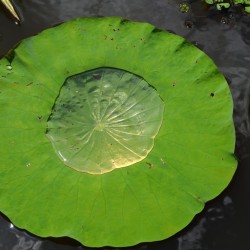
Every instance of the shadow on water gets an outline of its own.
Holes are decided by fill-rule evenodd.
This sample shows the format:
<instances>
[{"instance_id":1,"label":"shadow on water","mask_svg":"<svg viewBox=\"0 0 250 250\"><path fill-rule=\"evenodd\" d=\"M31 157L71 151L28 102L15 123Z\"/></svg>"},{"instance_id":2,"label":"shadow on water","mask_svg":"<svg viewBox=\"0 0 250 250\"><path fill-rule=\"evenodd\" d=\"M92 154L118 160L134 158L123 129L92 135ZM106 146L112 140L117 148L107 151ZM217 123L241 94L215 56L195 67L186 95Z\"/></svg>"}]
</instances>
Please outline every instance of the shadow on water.
<instances>
[{"instance_id":1,"label":"shadow on water","mask_svg":"<svg viewBox=\"0 0 250 250\"><path fill-rule=\"evenodd\" d=\"M156 26L182 36L207 53L215 62L228 80L234 101L234 118L237 136L236 155L239 161L239 165L233 180L226 190L217 198L207 203L203 212L196 216L192 222L183 230L174 236L166 240L158 242L141 244L137 246L123 249L146 249L150 250L159 249L184 250L245 250L250 249L250 194L250 122L249 118L250 108L249 100L250 96L250 15L246 15L240 7L219 12L214 7L203 4L200 0L189 0L190 11L186 13L181 13L178 6L181 1L167 0L141 0L135 1L107 0L103 1L99 0L89 1L85 0L65 1L29 1L15 0L14 3L22 19L21 25L15 25L13 21L5 11L0 10L0 55L2 56L18 42L22 39L38 33L44 29L74 18L82 16L121 16L125 18L152 23ZM49 238L43 239L16 228L5 216L0 215L0 250L74 250L93 249L81 246L78 242L68 238ZM110 250L115 248L100 248Z\"/></svg>"}]
</instances>

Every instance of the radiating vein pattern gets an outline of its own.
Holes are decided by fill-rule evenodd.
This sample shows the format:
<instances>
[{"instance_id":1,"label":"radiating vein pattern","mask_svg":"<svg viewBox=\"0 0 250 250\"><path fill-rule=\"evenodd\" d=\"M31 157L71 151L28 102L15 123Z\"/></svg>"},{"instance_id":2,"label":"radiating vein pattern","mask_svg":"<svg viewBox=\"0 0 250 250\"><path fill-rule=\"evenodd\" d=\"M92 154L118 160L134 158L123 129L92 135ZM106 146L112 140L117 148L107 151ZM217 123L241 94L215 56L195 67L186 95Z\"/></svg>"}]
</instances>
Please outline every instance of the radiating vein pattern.
<instances>
[{"instance_id":1,"label":"radiating vein pattern","mask_svg":"<svg viewBox=\"0 0 250 250\"><path fill-rule=\"evenodd\" d=\"M100 174L108 172L118 168L129 166L145 158L153 147L154 139L158 132L162 123L164 108L164 104L156 90L151 87L143 78L123 70L103 67L72 76L67 79L63 85L53 107L47 123L47 135L52 143L56 153L61 160L68 166L73 168L78 171L94 174Z\"/></svg>"}]
</instances>

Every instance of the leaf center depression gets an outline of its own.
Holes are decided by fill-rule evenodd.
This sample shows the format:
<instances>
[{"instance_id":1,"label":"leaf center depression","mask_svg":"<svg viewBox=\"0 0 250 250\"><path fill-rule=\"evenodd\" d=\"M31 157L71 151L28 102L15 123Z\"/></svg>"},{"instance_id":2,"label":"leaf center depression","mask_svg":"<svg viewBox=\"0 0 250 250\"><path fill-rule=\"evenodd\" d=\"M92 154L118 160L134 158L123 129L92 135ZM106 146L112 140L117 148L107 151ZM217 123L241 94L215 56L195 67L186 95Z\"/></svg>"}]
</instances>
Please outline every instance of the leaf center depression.
<instances>
[{"instance_id":1,"label":"leaf center depression","mask_svg":"<svg viewBox=\"0 0 250 250\"><path fill-rule=\"evenodd\" d=\"M69 77L63 85L53 107L47 123L47 135L51 142L59 158L68 166L73 168L78 171L85 172L92 174L100 174L112 171L117 168L126 167L144 159L152 149L154 144L154 139L158 132L162 123L164 108L164 104L155 89L150 86L143 78L123 70L110 68L99 68L94 70L89 71Z\"/></svg>"}]
</instances>

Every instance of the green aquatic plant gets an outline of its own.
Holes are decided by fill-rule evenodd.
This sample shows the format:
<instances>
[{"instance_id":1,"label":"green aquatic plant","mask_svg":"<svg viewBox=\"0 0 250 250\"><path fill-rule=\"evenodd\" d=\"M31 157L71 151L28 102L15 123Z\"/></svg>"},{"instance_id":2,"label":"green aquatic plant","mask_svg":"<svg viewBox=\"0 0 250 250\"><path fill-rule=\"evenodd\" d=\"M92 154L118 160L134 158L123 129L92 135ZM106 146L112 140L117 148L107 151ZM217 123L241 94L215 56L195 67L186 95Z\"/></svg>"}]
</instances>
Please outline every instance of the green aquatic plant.
<instances>
[{"instance_id":1,"label":"green aquatic plant","mask_svg":"<svg viewBox=\"0 0 250 250\"><path fill-rule=\"evenodd\" d=\"M179 8L182 13L188 13L190 10L190 6L187 2L183 2L179 4Z\"/></svg>"},{"instance_id":2,"label":"green aquatic plant","mask_svg":"<svg viewBox=\"0 0 250 250\"><path fill-rule=\"evenodd\" d=\"M108 18L80 18L47 30L34 37L23 40L19 45L0 61L0 210L18 227L23 228L39 236L69 236L88 246L96 247L105 246L130 246L142 242L161 240L171 236L186 226L197 213L201 212L206 201L213 199L228 185L235 171L237 162L234 157L235 134L232 118L233 103L227 82L210 58L193 45L176 35L160 30L149 24L134 22L115 17Z\"/></svg>"},{"instance_id":3,"label":"green aquatic plant","mask_svg":"<svg viewBox=\"0 0 250 250\"><path fill-rule=\"evenodd\" d=\"M204 1L208 4L216 4L216 8L219 10L221 10L223 8L229 8L232 4L236 5L240 4L244 5L244 8L247 13L250 13L250 0L232 0L234 1L228 0L206 0Z\"/></svg>"}]
</instances>

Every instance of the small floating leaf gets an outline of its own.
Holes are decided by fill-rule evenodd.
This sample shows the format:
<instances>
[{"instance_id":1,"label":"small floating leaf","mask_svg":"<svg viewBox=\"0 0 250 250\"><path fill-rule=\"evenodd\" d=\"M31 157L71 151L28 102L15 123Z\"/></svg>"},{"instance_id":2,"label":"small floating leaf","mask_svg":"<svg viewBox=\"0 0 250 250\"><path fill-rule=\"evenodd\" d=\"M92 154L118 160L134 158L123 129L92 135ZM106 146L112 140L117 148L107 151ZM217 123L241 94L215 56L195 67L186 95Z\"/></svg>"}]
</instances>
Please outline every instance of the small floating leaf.
<instances>
[{"instance_id":1,"label":"small floating leaf","mask_svg":"<svg viewBox=\"0 0 250 250\"><path fill-rule=\"evenodd\" d=\"M22 41L12 54L11 62L7 57L0 59L0 138L0 209L17 226L40 236L68 236L78 240L85 245L94 247L107 246L130 246L142 242L161 240L171 236L186 226L196 214L202 210L205 202L214 198L228 185L235 171L237 162L234 157L235 136L232 116L233 104L227 82L210 58L194 46L177 35L162 31L149 24L133 22L116 17L109 18L80 18L47 30L36 36Z\"/></svg>"}]
</instances>

